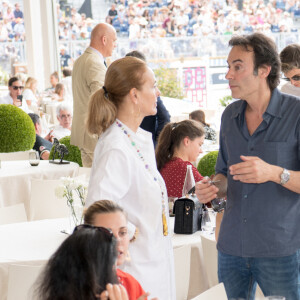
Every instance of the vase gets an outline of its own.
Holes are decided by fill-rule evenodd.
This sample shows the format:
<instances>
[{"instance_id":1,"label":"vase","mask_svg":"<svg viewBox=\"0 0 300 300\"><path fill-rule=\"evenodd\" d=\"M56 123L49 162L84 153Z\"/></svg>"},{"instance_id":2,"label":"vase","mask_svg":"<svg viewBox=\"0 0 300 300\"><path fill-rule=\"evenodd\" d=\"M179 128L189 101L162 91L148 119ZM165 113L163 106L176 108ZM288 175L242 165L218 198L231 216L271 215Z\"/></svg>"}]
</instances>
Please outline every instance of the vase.
<instances>
[{"instance_id":1,"label":"vase","mask_svg":"<svg viewBox=\"0 0 300 300\"><path fill-rule=\"evenodd\" d=\"M72 233L75 227L83 223L83 206L81 205L72 205L74 206L69 206L69 222L70 228L69 232Z\"/></svg>"}]
</instances>

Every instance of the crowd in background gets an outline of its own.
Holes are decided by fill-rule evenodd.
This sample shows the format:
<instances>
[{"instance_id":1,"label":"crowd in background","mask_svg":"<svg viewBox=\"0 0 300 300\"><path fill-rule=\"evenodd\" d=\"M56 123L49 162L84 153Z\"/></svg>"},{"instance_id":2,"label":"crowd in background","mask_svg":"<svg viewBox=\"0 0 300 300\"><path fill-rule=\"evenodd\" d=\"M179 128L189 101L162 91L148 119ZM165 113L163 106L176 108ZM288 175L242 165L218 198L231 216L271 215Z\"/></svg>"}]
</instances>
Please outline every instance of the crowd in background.
<instances>
[{"instance_id":1,"label":"crowd in background","mask_svg":"<svg viewBox=\"0 0 300 300\"><path fill-rule=\"evenodd\" d=\"M25 39L25 35L24 16L19 3L11 4L9 0L5 1L1 1L0 4L0 42L4 42L13 41L11 42L24 41Z\"/></svg>"},{"instance_id":2,"label":"crowd in background","mask_svg":"<svg viewBox=\"0 0 300 300\"><path fill-rule=\"evenodd\" d=\"M271 1L257 0L252 1L248 0L244 1L240 8L237 1L233 0L224 1L226 0L211 1L201 0L142 0L138 1L126 0L115 0L111 5L106 17L105 21L113 25L119 36L129 37L131 39L168 37L199 36L250 33L256 31L267 33L286 32L296 32L295 20L300 14L300 1L292 0L275 0ZM70 17L66 16L64 12L58 6L59 24L59 38L62 40L68 40L89 39L91 31L95 23L91 18L86 18L85 13L79 14L74 7L72 8Z\"/></svg>"}]
</instances>

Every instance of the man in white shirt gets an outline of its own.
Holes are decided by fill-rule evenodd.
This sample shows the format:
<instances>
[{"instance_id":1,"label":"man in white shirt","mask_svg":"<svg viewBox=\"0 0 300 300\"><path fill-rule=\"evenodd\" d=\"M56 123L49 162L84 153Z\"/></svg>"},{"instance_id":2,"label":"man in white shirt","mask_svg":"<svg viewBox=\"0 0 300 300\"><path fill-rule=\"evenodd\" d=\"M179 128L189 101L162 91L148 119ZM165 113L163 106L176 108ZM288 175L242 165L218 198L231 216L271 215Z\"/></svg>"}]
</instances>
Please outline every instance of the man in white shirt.
<instances>
[{"instance_id":1,"label":"man in white shirt","mask_svg":"<svg viewBox=\"0 0 300 300\"><path fill-rule=\"evenodd\" d=\"M288 94L293 95L300 97L300 45L298 44L290 44L282 50L280 54L281 66L281 71L285 74L285 78L288 82L284 85L282 86L281 91Z\"/></svg>"},{"instance_id":2,"label":"man in white shirt","mask_svg":"<svg viewBox=\"0 0 300 300\"><path fill-rule=\"evenodd\" d=\"M8 90L9 90L8 94L0 98L0 104L10 104L15 106L18 107L24 111L24 112L29 113L30 111L28 108L26 101L21 101L22 98L17 96L21 96L21 95L24 88L21 81L16 77L13 77L9 79L8 84Z\"/></svg>"},{"instance_id":3,"label":"man in white shirt","mask_svg":"<svg viewBox=\"0 0 300 300\"><path fill-rule=\"evenodd\" d=\"M66 104L62 104L57 107L56 112L59 123L54 129L52 133L53 136L59 140L60 139L66 136L70 136L71 134L71 130L73 113L72 108L70 105Z\"/></svg>"}]
</instances>

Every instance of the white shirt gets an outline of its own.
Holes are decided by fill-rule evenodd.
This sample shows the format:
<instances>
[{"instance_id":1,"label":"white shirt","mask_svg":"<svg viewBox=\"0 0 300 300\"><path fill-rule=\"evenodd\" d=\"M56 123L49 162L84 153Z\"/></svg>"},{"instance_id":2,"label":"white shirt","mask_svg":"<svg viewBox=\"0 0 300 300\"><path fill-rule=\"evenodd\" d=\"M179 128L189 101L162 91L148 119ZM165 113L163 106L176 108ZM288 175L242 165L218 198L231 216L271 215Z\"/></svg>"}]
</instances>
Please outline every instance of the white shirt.
<instances>
[{"instance_id":1,"label":"white shirt","mask_svg":"<svg viewBox=\"0 0 300 300\"><path fill-rule=\"evenodd\" d=\"M64 101L67 101L69 103L73 103L72 85L72 78L71 76L67 76L69 77L62 78L61 82L64 86Z\"/></svg>"},{"instance_id":2,"label":"white shirt","mask_svg":"<svg viewBox=\"0 0 300 300\"><path fill-rule=\"evenodd\" d=\"M38 100L34 94L31 89L28 88L24 89L22 96L23 94L23 101L29 100L31 101L31 105L33 105L37 106L38 102Z\"/></svg>"},{"instance_id":3,"label":"white shirt","mask_svg":"<svg viewBox=\"0 0 300 300\"><path fill-rule=\"evenodd\" d=\"M137 238L130 246L131 261L124 264L124 271L134 276L140 283L144 290L151 292L151 298L156 297L162 300L176 300L173 252L171 241L170 230L168 236L163 236L162 213L162 200L161 189L158 183L145 167L145 163L139 157L136 149L122 129L114 122L100 137L96 145L86 204L88 206L101 199L116 201L127 212L129 222L136 226L140 232ZM169 224L168 202L165 184L156 167L152 137L150 133L139 128L137 134L124 126L133 139L144 158L160 182L164 191L165 213Z\"/></svg>"},{"instance_id":4,"label":"white shirt","mask_svg":"<svg viewBox=\"0 0 300 300\"><path fill-rule=\"evenodd\" d=\"M9 93L7 95L0 98L0 104L9 104L13 105L13 100ZM32 113L31 112L28 108L28 106L25 100L21 102L23 103L22 104L19 108L21 109L28 114L28 113Z\"/></svg>"},{"instance_id":5,"label":"white shirt","mask_svg":"<svg viewBox=\"0 0 300 300\"><path fill-rule=\"evenodd\" d=\"M72 135L71 134L71 130L70 130L67 128L62 127L61 125L57 125L53 130L53 133L52 131L53 136L59 140L64 137Z\"/></svg>"}]
</instances>

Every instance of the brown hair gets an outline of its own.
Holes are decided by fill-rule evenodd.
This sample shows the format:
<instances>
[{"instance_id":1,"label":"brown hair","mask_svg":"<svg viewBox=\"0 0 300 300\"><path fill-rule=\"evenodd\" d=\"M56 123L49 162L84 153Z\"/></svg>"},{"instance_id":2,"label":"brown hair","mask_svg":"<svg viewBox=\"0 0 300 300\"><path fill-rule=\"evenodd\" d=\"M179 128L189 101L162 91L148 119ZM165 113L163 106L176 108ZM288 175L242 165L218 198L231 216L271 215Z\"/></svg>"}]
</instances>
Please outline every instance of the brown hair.
<instances>
[{"instance_id":1,"label":"brown hair","mask_svg":"<svg viewBox=\"0 0 300 300\"><path fill-rule=\"evenodd\" d=\"M37 80L36 79L32 77L28 77L28 79L27 79L25 84L25 88L27 88L31 89L31 85L37 82Z\"/></svg>"},{"instance_id":2,"label":"brown hair","mask_svg":"<svg viewBox=\"0 0 300 300\"><path fill-rule=\"evenodd\" d=\"M205 115L204 111L200 110L196 110L192 112L189 115L190 119L197 121L203 124L204 125L209 127L209 123L208 125L205 121Z\"/></svg>"},{"instance_id":3,"label":"brown hair","mask_svg":"<svg viewBox=\"0 0 300 300\"><path fill-rule=\"evenodd\" d=\"M62 83L58 83L55 87L55 93L59 95L62 90L63 90L64 86Z\"/></svg>"},{"instance_id":4,"label":"brown hair","mask_svg":"<svg viewBox=\"0 0 300 300\"><path fill-rule=\"evenodd\" d=\"M295 69L300 68L300 45L296 44L290 44L281 51L280 55L281 65L281 69L283 73L285 73L290 71L293 69Z\"/></svg>"},{"instance_id":5,"label":"brown hair","mask_svg":"<svg viewBox=\"0 0 300 300\"><path fill-rule=\"evenodd\" d=\"M160 171L166 163L172 159L175 149L179 147L183 139L187 136L191 141L198 137L202 137L205 133L203 126L199 122L192 120L185 120L178 123L170 123L166 125L161 132L159 136L158 143L156 149L156 155L157 167Z\"/></svg>"},{"instance_id":6,"label":"brown hair","mask_svg":"<svg viewBox=\"0 0 300 300\"><path fill-rule=\"evenodd\" d=\"M87 128L90 133L99 135L107 129L116 119L117 111L124 98L128 95L131 89L134 88L141 90L144 82L144 78L143 74L145 73L147 67L146 63L139 59L134 57L124 57L113 62L107 70L105 78L104 87L95 92L91 97L89 102L87 124Z\"/></svg>"},{"instance_id":7,"label":"brown hair","mask_svg":"<svg viewBox=\"0 0 300 300\"><path fill-rule=\"evenodd\" d=\"M100 214L111 213L120 212L124 214L126 218L128 218L127 217L122 207L121 207L115 202L108 200L102 200L94 202L91 206L88 207L84 214L84 224L94 225L94 219L96 214Z\"/></svg>"},{"instance_id":8,"label":"brown hair","mask_svg":"<svg viewBox=\"0 0 300 300\"><path fill-rule=\"evenodd\" d=\"M263 34L259 33L254 33L250 35L233 36L229 42L229 46L238 46L243 47L245 51L254 51L254 75L257 75L258 69L264 65L272 67L267 78L267 82L269 87L271 91L275 89L278 85L280 81L280 65L279 54L278 56L276 45L272 39Z\"/></svg>"}]
</instances>

